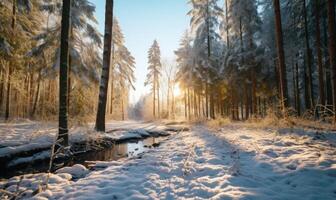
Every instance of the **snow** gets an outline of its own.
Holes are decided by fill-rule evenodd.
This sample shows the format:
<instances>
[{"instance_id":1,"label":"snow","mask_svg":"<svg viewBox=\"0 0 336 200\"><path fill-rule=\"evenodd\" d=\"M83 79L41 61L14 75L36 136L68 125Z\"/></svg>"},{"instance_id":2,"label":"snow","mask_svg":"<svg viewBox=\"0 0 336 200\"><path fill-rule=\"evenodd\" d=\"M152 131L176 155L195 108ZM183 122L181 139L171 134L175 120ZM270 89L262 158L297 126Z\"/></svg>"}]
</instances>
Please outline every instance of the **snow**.
<instances>
[{"instance_id":1,"label":"snow","mask_svg":"<svg viewBox=\"0 0 336 200\"><path fill-rule=\"evenodd\" d=\"M88 171L84 166L76 165L72 167L60 169L59 174L51 174L53 178L48 189L36 195L32 199L176 199L328 199L336 199L336 162L335 133L327 133L301 129L261 129L248 127L238 123L233 123L218 129L210 129L202 125L193 126L189 132L173 133L157 148L152 148L142 155L116 161L91 162L89 166L95 171ZM144 123L140 125L134 122L128 122L117 128L134 127L139 129L153 125ZM16 176L10 180L8 191L15 191L20 178ZM20 184L20 190L27 189L33 191L37 187L31 187L27 184ZM33 182L44 177L44 173L39 175L32 175ZM70 177L76 177L77 173L84 178L74 179ZM28 179L26 175L24 180Z\"/></svg>"},{"instance_id":2,"label":"snow","mask_svg":"<svg viewBox=\"0 0 336 200\"><path fill-rule=\"evenodd\" d=\"M59 187L63 185L67 185L70 184L70 179L71 181L72 177L70 174L53 174L39 173L37 174L29 174L19 177L14 177L8 180L5 184L1 184L0 189L5 188L6 188L6 191L15 194L19 196L15 199L25 199L30 197L44 186L44 188L48 179L48 188L50 189ZM5 195L0 192L0 198L3 199L9 199L8 197L2 196Z\"/></svg>"},{"instance_id":3,"label":"snow","mask_svg":"<svg viewBox=\"0 0 336 200\"><path fill-rule=\"evenodd\" d=\"M307 134L297 135L293 132L248 128L238 125L231 125L218 130L210 130L201 126L194 127L191 131L178 134L171 135L169 139L158 148L150 150L139 159L133 158L122 162L118 161L98 163L104 169L100 171L93 171L84 178L77 181L55 187L39 194L34 198L63 199L193 199L331 199L336 198L336 175L335 148L328 146L328 140L317 140Z\"/></svg>"},{"instance_id":4,"label":"snow","mask_svg":"<svg viewBox=\"0 0 336 200\"><path fill-rule=\"evenodd\" d=\"M51 146L54 142L57 131L57 124L53 123L36 122L28 120L11 123L0 123L0 158L8 157L25 152L34 151L38 152L43 151L35 155L22 157L10 163L10 167L14 165L35 160L39 160L49 156L47 151L50 151ZM157 127L157 123L148 123L129 121L122 122L112 121L106 124L106 129L112 131L103 134L93 131L93 124L89 124L88 126L70 128L69 135L70 139L70 143L78 143L93 140L98 140L107 137L117 140L141 139L152 135L146 130L155 130L162 131L166 126Z\"/></svg>"},{"instance_id":5,"label":"snow","mask_svg":"<svg viewBox=\"0 0 336 200\"><path fill-rule=\"evenodd\" d=\"M85 177L89 172L89 171L85 166L78 164L76 164L70 167L65 167L57 170L56 173L57 174L69 174L74 178L76 179Z\"/></svg>"},{"instance_id":6,"label":"snow","mask_svg":"<svg viewBox=\"0 0 336 200\"><path fill-rule=\"evenodd\" d=\"M33 156L23 157L13 160L12 161L8 163L8 167L11 167L22 163L26 163L31 162L37 160L43 160L50 157L51 153L51 151L49 150L45 150L47 151L43 151L35 154Z\"/></svg>"}]
</instances>

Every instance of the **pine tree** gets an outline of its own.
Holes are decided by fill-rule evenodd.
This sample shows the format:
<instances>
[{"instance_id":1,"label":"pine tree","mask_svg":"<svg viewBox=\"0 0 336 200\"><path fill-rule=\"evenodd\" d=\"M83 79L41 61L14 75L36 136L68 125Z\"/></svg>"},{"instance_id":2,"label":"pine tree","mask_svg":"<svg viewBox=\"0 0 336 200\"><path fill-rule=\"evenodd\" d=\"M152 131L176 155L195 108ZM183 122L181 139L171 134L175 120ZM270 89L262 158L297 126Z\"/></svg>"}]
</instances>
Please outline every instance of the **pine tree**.
<instances>
[{"instance_id":1,"label":"pine tree","mask_svg":"<svg viewBox=\"0 0 336 200\"><path fill-rule=\"evenodd\" d=\"M160 108L159 87L159 81L161 74L161 66L162 68L161 61L161 57L160 48L158 43L155 39L151 47L148 52L148 63L149 65L147 69L148 69L147 79L145 83L145 87L147 85L151 85L151 89L153 94L153 116L154 118L159 117L160 119ZM158 109L156 114L156 104ZM156 96L157 98L157 105L156 102Z\"/></svg>"},{"instance_id":2,"label":"pine tree","mask_svg":"<svg viewBox=\"0 0 336 200\"><path fill-rule=\"evenodd\" d=\"M112 114L113 103L113 99L116 98L114 92L114 87L120 87L122 92L131 88L135 89L134 85L135 79L134 73L135 65L135 60L125 45L124 37L119 24L118 20L114 17L113 32L112 54L113 60L112 65L111 76L118 80L112 79L110 86L110 114ZM117 95L122 102L126 96L122 94ZM116 83L112 82L115 81Z\"/></svg>"},{"instance_id":3,"label":"pine tree","mask_svg":"<svg viewBox=\"0 0 336 200\"><path fill-rule=\"evenodd\" d=\"M218 0L192 0L189 2L192 6L192 9L188 13L191 17L191 27L192 31L195 35L193 46L195 50L194 53L197 54L193 57L198 58L194 62L198 67L198 71L205 74L204 81L205 88L206 110L206 116L208 117L215 118L214 107L214 101L213 80L217 70L218 70L218 63L215 62L217 53L220 52L216 47L220 37L217 31L217 27L219 26L219 20L218 18L223 16L223 10L218 7Z\"/></svg>"}]
</instances>

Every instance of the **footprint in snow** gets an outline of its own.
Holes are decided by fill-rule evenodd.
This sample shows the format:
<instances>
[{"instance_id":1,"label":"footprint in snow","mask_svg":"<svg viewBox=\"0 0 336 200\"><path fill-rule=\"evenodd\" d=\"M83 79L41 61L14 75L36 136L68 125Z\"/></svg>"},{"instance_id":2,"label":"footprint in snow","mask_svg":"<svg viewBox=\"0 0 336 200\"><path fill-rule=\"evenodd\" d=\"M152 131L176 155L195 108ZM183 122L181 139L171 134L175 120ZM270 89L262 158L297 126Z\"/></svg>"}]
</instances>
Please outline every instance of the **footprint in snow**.
<instances>
[{"instance_id":1,"label":"footprint in snow","mask_svg":"<svg viewBox=\"0 0 336 200\"><path fill-rule=\"evenodd\" d=\"M275 152L269 149L267 149L263 151L263 155L264 154L270 157L275 158L279 157Z\"/></svg>"},{"instance_id":2,"label":"footprint in snow","mask_svg":"<svg viewBox=\"0 0 336 200\"><path fill-rule=\"evenodd\" d=\"M297 166L294 164L289 164L291 165L287 165L286 168L290 170L296 170Z\"/></svg>"}]
</instances>

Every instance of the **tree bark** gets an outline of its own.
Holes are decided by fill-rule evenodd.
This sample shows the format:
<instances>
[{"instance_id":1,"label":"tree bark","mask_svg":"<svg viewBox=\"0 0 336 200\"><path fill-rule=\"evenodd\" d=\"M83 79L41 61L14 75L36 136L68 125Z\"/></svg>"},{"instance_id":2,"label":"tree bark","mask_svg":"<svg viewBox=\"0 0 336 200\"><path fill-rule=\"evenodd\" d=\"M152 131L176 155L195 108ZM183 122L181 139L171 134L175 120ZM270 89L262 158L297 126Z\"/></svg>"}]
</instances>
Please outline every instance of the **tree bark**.
<instances>
[{"instance_id":1,"label":"tree bark","mask_svg":"<svg viewBox=\"0 0 336 200\"><path fill-rule=\"evenodd\" d=\"M106 0L105 15L105 26L104 43L103 64L99 93L98 108L96 120L95 130L101 132L105 132L105 124L106 108L107 94L109 79L110 68L111 62L112 42L112 38L113 16L113 0Z\"/></svg>"},{"instance_id":2,"label":"tree bark","mask_svg":"<svg viewBox=\"0 0 336 200\"><path fill-rule=\"evenodd\" d=\"M323 17L323 41L324 45L326 48L324 52L324 56L325 60L324 64L325 66L325 79L326 77L325 85L326 87L325 91L327 104L328 106L333 104L332 86L331 77L332 77L331 73L330 64L330 60L328 50L328 38L327 15Z\"/></svg>"},{"instance_id":3,"label":"tree bark","mask_svg":"<svg viewBox=\"0 0 336 200\"><path fill-rule=\"evenodd\" d=\"M35 100L34 101L32 110L30 116L33 117L34 117L36 111L38 100L39 102L39 98L41 79L41 69L38 74L37 85L35 96Z\"/></svg>"},{"instance_id":4,"label":"tree bark","mask_svg":"<svg viewBox=\"0 0 336 200\"><path fill-rule=\"evenodd\" d=\"M319 84L320 104L322 105L326 105L325 96L324 76L324 71L323 67L322 54L321 37L320 24L320 0L315 0L315 20L316 38L316 44L317 54L318 68L319 80Z\"/></svg>"},{"instance_id":5,"label":"tree bark","mask_svg":"<svg viewBox=\"0 0 336 200\"><path fill-rule=\"evenodd\" d=\"M209 116L209 108L208 104L209 106L209 102L208 87L208 82L207 84L208 80L206 80L205 87L205 107L206 117L208 120Z\"/></svg>"},{"instance_id":6,"label":"tree bark","mask_svg":"<svg viewBox=\"0 0 336 200\"><path fill-rule=\"evenodd\" d=\"M305 39L306 50L307 66L308 67L307 76L308 84L307 84L304 86L309 88L307 88L308 94L307 98L308 96L309 103L305 105L307 105L307 109L312 109L314 106L314 99L313 95L314 95L313 91L312 74L312 58L309 40L308 23L307 17L306 0L303 0L303 9L304 21Z\"/></svg>"},{"instance_id":7,"label":"tree bark","mask_svg":"<svg viewBox=\"0 0 336 200\"><path fill-rule=\"evenodd\" d=\"M280 78L281 92L280 96L282 108L283 113L288 106L288 100L287 79L287 75L285 62L285 58L283 44L282 21L281 23L281 13L279 0L273 0L275 16L276 28L276 33L277 51L279 63Z\"/></svg>"},{"instance_id":8,"label":"tree bark","mask_svg":"<svg viewBox=\"0 0 336 200\"><path fill-rule=\"evenodd\" d=\"M190 107L191 107L190 102L190 91L189 86L187 90L188 102L188 120L192 119L191 118L191 116Z\"/></svg>"},{"instance_id":9,"label":"tree bark","mask_svg":"<svg viewBox=\"0 0 336 200\"><path fill-rule=\"evenodd\" d=\"M60 60L59 91L59 129L57 141L58 140L62 146L68 146L68 111L67 107L68 99L68 76L69 54L69 40L70 24L70 20L71 0L63 0L62 14L61 31L61 37L60 56Z\"/></svg>"},{"instance_id":10,"label":"tree bark","mask_svg":"<svg viewBox=\"0 0 336 200\"><path fill-rule=\"evenodd\" d=\"M228 23L229 25L228 18L228 0L225 0L225 11L226 25L226 30L227 44L227 48L230 48L230 41L229 34L229 30Z\"/></svg>"},{"instance_id":11,"label":"tree bark","mask_svg":"<svg viewBox=\"0 0 336 200\"><path fill-rule=\"evenodd\" d=\"M126 120L125 119L124 106L124 95L123 94L125 93L121 92L121 101L122 115L122 121ZM122 91L124 91L124 87L122 82L121 89L122 87Z\"/></svg>"},{"instance_id":12,"label":"tree bark","mask_svg":"<svg viewBox=\"0 0 336 200\"><path fill-rule=\"evenodd\" d=\"M334 122L336 122L336 39L335 10L335 1L333 0L328 0L328 23L329 43L329 48L330 62L330 66L332 70L333 93L333 106L334 118Z\"/></svg>"},{"instance_id":13,"label":"tree bark","mask_svg":"<svg viewBox=\"0 0 336 200\"><path fill-rule=\"evenodd\" d=\"M7 84L6 99L5 115L5 120L8 120L9 119L10 111L10 103L11 87L11 81L12 69L9 65L9 67L7 75Z\"/></svg>"},{"instance_id":14,"label":"tree bark","mask_svg":"<svg viewBox=\"0 0 336 200\"><path fill-rule=\"evenodd\" d=\"M3 64L3 67L1 71L0 82L0 113L1 115L3 111L2 109L4 94L4 90L5 74L5 67Z\"/></svg>"},{"instance_id":15,"label":"tree bark","mask_svg":"<svg viewBox=\"0 0 336 200\"><path fill-rule=\"evenodd\" d=\"M296 85L296 77L295 72L296 74L295 68L295 64L293 60L292 65L292 77L293 85L292 83L293 89L294 105L295 110L297 111L297 102L296 100L297 92L296 88L297 90Z\"/></svg>"},{"instance_id":16,"label":"tree bark","mask_svg":"<svg viewBox=\"0 0 336 200\"><path fill-rule=\"evenodd\" d=\"M159 80L158 79L160 78L157 78L157 97L158 97L157 101L159 102L157 102L158 108L158 117L160 120L160 91L159 87L160 89ZM156 76L158 77L160 75Z\"/></svg>"},{"instance_id":17,"label":"tree bark","mask_svg":"<svg viewBox=\"0 0 336 200\"><path fill-rule=\"evenodd\" d=\"M170 114L170 101L169 103L170 99L170 77L168 77L168 85L167 89L168 87L167 94L167 116L169 120Z\"/></svg>"},{"instance_id":18,"label":"tree bark","mask_svg":"<svg viewBox=\"0 0 336 200\"><path fill-rule=\"evenodd\" d=\"M154 87L153 92L153 117L156 118L156 107L154 106L156 106L155 102L156 96L156 81L154 80L156 80L154 77L153 89Z\"/></svg>"},{"instance_id":19,"label":"tree bark","mask_svg":"<svg viewBox=\"0 0 336 200\"><path fill-rule=\"evenodd\" d=\"M187 119L187 93L185 89L184 91L184 109L185 119Z\"/></svg>"}]
</instances>

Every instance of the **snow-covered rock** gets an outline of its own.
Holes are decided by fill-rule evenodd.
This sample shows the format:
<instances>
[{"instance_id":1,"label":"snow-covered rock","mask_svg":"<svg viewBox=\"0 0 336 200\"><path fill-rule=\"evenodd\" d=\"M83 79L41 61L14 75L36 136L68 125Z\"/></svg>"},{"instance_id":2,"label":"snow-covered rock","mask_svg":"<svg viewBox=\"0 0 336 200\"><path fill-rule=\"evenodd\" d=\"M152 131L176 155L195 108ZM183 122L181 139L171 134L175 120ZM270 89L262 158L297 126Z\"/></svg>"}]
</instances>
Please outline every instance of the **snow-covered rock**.
<instances>
[{"instance_id":1,"label":"snow-covered rock","mask_svg":"<svg viewBox=\"0 0 336 200\"><path fill-rule=\"evenodd\" d=\"M76 179L85 177L90 171L84 166L79 164L76 164L70 167L65 167L57 170L56 173L57 174L69 174L74 178ZM65 175L60 175L63 176Z\"/></svg>"}]
</instances>

